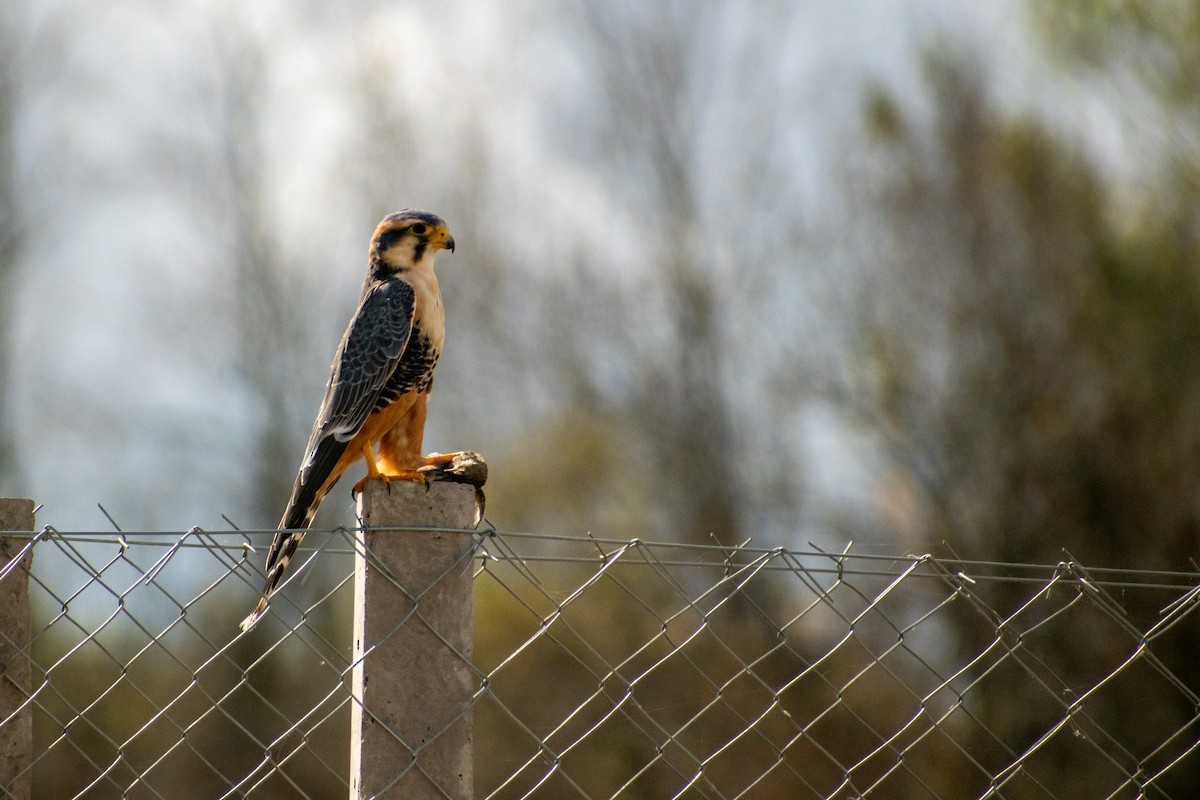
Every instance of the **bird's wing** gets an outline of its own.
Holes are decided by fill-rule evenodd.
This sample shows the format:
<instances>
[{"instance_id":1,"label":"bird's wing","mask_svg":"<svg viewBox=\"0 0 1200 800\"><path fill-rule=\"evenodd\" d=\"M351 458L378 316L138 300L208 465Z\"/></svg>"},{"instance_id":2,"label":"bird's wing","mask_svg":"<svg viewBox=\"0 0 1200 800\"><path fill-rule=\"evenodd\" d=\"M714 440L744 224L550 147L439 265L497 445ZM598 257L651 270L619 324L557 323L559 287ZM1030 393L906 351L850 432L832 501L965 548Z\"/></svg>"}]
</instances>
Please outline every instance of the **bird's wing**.
<instances>
[{"instance_id":1,"label":"bird's wing","mask_svg":"<svg viewBox=\"0 0 1200 800\"><path fill-rule=\"evenodd\" d=\"M256 608L241 624L242 631L249 631L266 612L268 604L304 534L285 530L308 527L325 493L340 476L332 474L347 446L376 407L385 386L398 364L407 346L413 322L415 295L412 286L398 278L375 285L368 289L344 334L335 355L324 399L318 411L302 465L296 478L291 497L267 555L265 588Z\"/></svg>"},{"instance_id":2,"label":"bird's wing","mask_svg":"<svg viewBox=\"0 0 1200 800\"><path fill-rule=\"evenodd\" d=\"M412 286L398 278L372 286L365 295L343 336L335 355L324 399L318 411L292 495L280 527L303 527L309 506L320 500L319 493L331 476L331 472L348 444L359 431L376 406L384 387L395 370L407 346L413 322L415 295Z\"/></svg>"}]
</instances>

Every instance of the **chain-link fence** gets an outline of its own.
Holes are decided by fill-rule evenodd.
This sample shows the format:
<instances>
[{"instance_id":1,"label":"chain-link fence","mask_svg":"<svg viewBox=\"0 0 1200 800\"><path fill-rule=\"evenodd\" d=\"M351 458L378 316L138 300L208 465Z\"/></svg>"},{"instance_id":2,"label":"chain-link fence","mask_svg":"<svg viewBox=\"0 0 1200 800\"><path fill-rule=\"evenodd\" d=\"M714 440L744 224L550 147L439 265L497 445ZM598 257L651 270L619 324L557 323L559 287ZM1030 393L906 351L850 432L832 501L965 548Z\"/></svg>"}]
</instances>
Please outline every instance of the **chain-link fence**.
<instances>
[{"instance_id":1,"label":"chain-link fence","mask_svg":"<svg viewBox=\"0 0 1200 800\"><path fill-rule=\"evenodd\" d=\"M1195 612L1199 579L1195 573L1138 573L1073 564L1017 565L867 553L709 546L489 531L479 534L474 556L473 738L476 798L1200 798L1200 636ZM354 530L309 533L288 585L263 623L249 636L236 627L260 589L261 546L269 532L219 532L88 534L45 529L31 540L31 641L9 644L10 660L29 658L33 674L16 708L0 709L0 724L10 728L20 712L33 714L33 757L20 771L36 798L324 798L348 796L351 695ZM25 579L19 558L0 577L0 587ZM0 787L0 797L17 797L15 783Z\"/></svg>"}]
</instances>

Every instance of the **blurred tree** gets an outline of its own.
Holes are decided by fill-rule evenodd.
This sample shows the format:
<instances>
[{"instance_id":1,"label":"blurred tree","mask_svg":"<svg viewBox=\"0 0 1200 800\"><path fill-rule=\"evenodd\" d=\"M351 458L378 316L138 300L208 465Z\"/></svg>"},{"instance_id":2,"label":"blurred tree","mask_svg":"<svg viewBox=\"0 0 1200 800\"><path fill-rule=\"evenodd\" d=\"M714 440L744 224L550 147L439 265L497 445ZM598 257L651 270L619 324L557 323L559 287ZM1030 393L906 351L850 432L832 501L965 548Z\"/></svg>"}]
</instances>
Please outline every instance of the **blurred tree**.
<instances>
[{"instance_id":1,"label":"blurred tree","mask_svg":"<svg viewBox=\"0 0 1200 800\"><path fill-rule=\"evenodd\" d=\"M908 488L919 494L929 536L1008 560L1054 560L1064 548L1085 560L1142 568L1181 568L1196 554L1200 520L1200 475L1193 456L1200 444L1200 373L1187 344L1200 334L1200 233L1189 198L1195 183L1177 168L1184 148L1164 154L1171 178L1138 195L1118 186L1042 125L1030 119L1009 119L991 109L981 77L969 62L934 60L929 71L937 112L932 131L917 130L887 94L874 95L867 118L896 170L879 210L893 233L885 245L895 256L869 291L886 291L900 302L879 312L862 330L870 366L872 426L884 433L893 462L903 464Z\"/></svg>"},{"instance_id":2,"label":"blurred tree","mask_svg":"<svg viewBox=\"0 0 1200 800\"><path fill-rule=\"evenodd\" d=\"M1183 195L1161 188L1140 198L1137 211L1126 215L1107 176L1041 123L994 110L980 64L943 53L928 62L934 119L924 126L882 90L869 97L866 119L883 156L871 185L885 187L869 210L888 232L878 248L886 260L864 291L888 300L859 303L861 383L845 388L849 404L881 440L888 473L884 512L909 536L969 558L1036 564L1074 557L1083 563L1134 569L1189 569L1200 543L1200 354L1188 345L1200 339L1200 238ZM1089 713L1117 721L1118 736L1131 754L1147 755L1158 743L1155 733L1192 714L1182 694L1156 692L1152 676L1143 688L1089 707ZM1127 646L1120 634L1082 625L1063 632L1052 668L1083 686L1110 650ZM1042 727L1028 714L1004 714L1004 708L1023 707L1019 680L990 686L981 702L994 733L1021 750ZM1083 796L1101 791L1100 777L1071 758L1069 745L1052 744L1064 781ZM1200 653L1196 638L1156 655L1185 675ZM1168 796L1193 796L1200 787L1186 770L1177 770L1163 787ZM1138 619L1154 620L1161 609L1130 604L1127 609ZM960 641L963 652L982 652L987 640ZM1021 596L1015 587L1007 611Z\"/></svg>"},{"instance_id":3,"label":"blurred tree","mask_svg":"<svg viewBox=\"0 0 1200 800\"><path fill-rule=\"evenodd\" d=\"M768 327L759 318L781 286L797 278L795 227L773 180L787 73L775 63L794 12L786 3L760 7L750 27L733 2L704 5L671 2L582 4L565 7L553 21L569 35L568 73L578 75L570 97L548 97L543 124L557 133L552 145L569 160L605 178L594 205L578 201L567 222L582 231L575 249L562 254L564 268L540 277L544 316L540 322L542 365L551 372L568 413L550 423L553 430L608 440L603 459L595 448L580 448L583 462L563 465L583 498L589 493L651 498L653 502L627 508L626 528L655 536L703 542L740 540L754 528L752 506L774 502L798 513L799 495L794 455L766 430L771 408L769 352L790 334L788 321ZM787 405L799 403L802 389L795 382L787 387ZM531 445L521 459L530 464L543 445ZM752 445L762 445L762 458L741 458ZM574 426L581 417L591 417L590 425Z\"/></svg>"},{"instance_id":4,"label":"blurred tree","mask_svg":"<svg viewBox=\"0 0 1200 800\"><path fill-rule=\"evenodd\" d=\"M271 105L271 60L283 55L266 37L280 34L275 19L268 34L260 31L251 12L234 5L214 4L198 37L198 55L209 67L197 74L207 79L196 98L208 121L210 159L184 159L179 165L209 247L214 308L224 309L222 324L233 346L237 369L251 413L254 444L246 450L252 469L242 504L256 526L273 526L285 505L303 449L307 429L320 399L320 383L309 387L299 378L315 345L300 310L310 304L303 276L308 249L288 246L289 231L277 213L279 173L269 132Z\"/></svg>"}]
</instances>

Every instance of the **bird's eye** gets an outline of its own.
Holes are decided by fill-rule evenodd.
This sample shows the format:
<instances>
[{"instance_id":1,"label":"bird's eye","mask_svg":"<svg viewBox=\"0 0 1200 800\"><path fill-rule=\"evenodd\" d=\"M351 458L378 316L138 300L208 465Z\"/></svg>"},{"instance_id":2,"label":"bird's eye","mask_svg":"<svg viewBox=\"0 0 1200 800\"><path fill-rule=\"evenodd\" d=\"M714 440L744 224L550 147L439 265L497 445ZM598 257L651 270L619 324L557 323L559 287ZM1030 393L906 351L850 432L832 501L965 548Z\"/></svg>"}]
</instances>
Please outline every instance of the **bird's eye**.
<instances>
[{"instance_id":1,"label":"bird's eye","mask_svg":"<svg viewBox=\"0 0 1200 800\"><path fill-rule=\"evenodd\" d=\"M429 226L421 221L411 226L410 231L414 234L420 236L427 234L429 231Z\"/></svg>"}]
</instances>

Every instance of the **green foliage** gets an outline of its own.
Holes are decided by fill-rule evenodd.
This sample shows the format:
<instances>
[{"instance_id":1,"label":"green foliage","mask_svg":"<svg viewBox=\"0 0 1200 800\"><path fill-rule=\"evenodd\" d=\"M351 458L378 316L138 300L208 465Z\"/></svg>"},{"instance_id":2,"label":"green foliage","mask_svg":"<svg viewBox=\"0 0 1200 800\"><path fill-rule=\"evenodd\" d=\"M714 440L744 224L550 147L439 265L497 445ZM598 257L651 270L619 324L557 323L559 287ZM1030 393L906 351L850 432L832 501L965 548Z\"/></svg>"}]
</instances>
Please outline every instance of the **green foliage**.
<instances>
[{"instance_id":1,"label":"green foliage","mask_svg":"<svg viewBox=\"0 0 1200 800\"><path fill-rule=\"evenodd\" d=\"M875 85L868 88L864 105L863 119L865 129L873 138L886 142L894 142L902 139L905 134L905 121L900 107L895 97L882 86Z\"/></svg>"},{"instance_id":2,"label":"green foliage","mask_svg":"<svg viewBox=\"0 0 1200 800\"><path fill-rule=\"evenodd\" d=\"M569 410L531 430L508 452L497 453L489 459L492 464L487 514L518 530L549 530L580 533L591 531L604 532L605 536L645 535L652 509L649 471L652 467L626 425L621 420L597 411Z\"/></svg>"},{"instance_id":3,"label":"green foliage","mask_svg":"<svg viewBox=\"0 0 1200 800\"><path fill-rule=\"evenodd\" d=\"M1037 120L997 112L988 99L988 83L970 63L932 60L928 74L935 110L932 123L877 142L877 155L889 168L887 187L875 201L892 233L888 312L865 320L859 340L866 385L872 386L865 423L880 434L892 479L916 498L904 529L923 532L925 547L1015 563L1071 559L1133 569L1190 569L1200 551L1200 312L1200 232L1195 222L1194 172L1184 169L1140 192L1122 184ZM1090 699L1089 711L1121 720L1130 752L1148 754L1155 746L1159 720L1189 718L1178 698L1157 695L1149 683ZM1132 4L1102 6L1113 21L1089 17L1101 5L1061 3L1091 35L1115 35L1117 21L1145 38L1123 40L1125 47L1152 47L1164 58L1188 28L1186 21L1167 36L1166 17ZM1088 665L1102 663L1120 633L1088 626L1064 631L1046 663L1086 684ZM1003 680L987 690L982 713L1004 737L1038 729L1014 697ZM1061 779L1080 796L1090 796L1094 774L1076 770L1068 748L1051 747L1047 757L1061 760ZM1156 648L1155 656L1187 673L1200 631ZM1148 76L1169 111L1185 82L1158 80L1192 61L1189 53ZM1194 130L1147 172L1186 163ZM1164 789L1168 796L1195 796L1200 787L1181 770ZM863 125L875 131L882 101L869 97ZM1125 601L1136 618L1154 619L1161 609ZM1186 110L1172 117L1180 124L1192 114Z\"/></svg>"},{"instance_id":4,"label":"green foliage","mask_svg":"<svg viewBox=\"0 0 1200 800\"><path fill-rule=\"evenodd\" d=\"M933 73L939 117L927 140L915 132L884 151L905 165L884 199L898 241L921 241L921 257L900 263L895 300L912 311L867 323L863 336L889 452L924 497L925 526L932 536L976 553L1014 560L1054 560L1065 550L1089 560L1141 568L1178 568L1191 549L1200 519L1195 505L1177 494L1181 487L1200 485L1200 471L1181 453L1200 444L1200 432L1186 420L1200 417L1200 352L1181 346L1200 335L1200 240L1169 218L1169 206L1144 213L1140 224L1123 224L1101 173L1033 120L1000 118L985 105L981 86L965 80L964 71ZM1151 518L1159 528L1151 547L1141 532ZM919 321L902 331L889 327L897 317Z\"/></svg>"},{"instance_id":5,"label":"green foliage","mask_svg":"<svg viewBox=\"0 0 1200 800\"><path fill-rule=\"evenodd\" d=\"M1138 83L1171 104L1193 104L1200 93L1200 6L1186 0L1050 0L1032 4L1033 20L1055 52L1063 56L1068 66L1085 65L1111 74L1121 70L1132 70Z\"/></svg>"},{"instance_id":6,"label":"green foliage","mask_svg":"<svg viewBox=\"0 0 1200 800\"><path fill-rule=\"evenodd\" d=\"M598 571L597 558L537 570L537 582L511 564L488 564L476 580L475 664L487 674L487 691L474 709L477 786L482 792L514 776L499 796L522 796L545 778L535 796L582 796L645 798L693 796L680 790L691 782L697 796L746 797L835 797L852 766L855 782L865 786L881 780L892 791L915 790L914 774L901 769L889 778L889 758L870 759L880 747L880 731L895 731L911 721L913 698L905 683L928 678L928 667L902 648L891 653L896 631L883 623L884 615L864 614L856 635L849 638L836 606L861 604L856 587L828 603L817 602L786 572L760 571L752 578L757 597L752 614L737 601L748 587L740 580L708 593L702 588L722 585L724 566L670 568L667 578L659 561L642 560L636 551ZM922 777L928 785L952 786L962 763Z\"/></svg>"},{"instance_id":7,"label":"green foliage","mask_svg":"<svg viewBox=\"0 0 1200 800\"><path fill-rule=\"evenodd\" d=\"M99 571L94 581L84 570L63 570L52 541L41 545L34 562L56 589L53 595L34 591L34 638L31 649L35 683L33 784L36 798L133 797L210 798L224 796L234 783L250 776L241 791L263 798L294 798L299 784L310 797L344 795L348 767L349 689L340 674L347 669L350 646L346 625L334 623L350 617L350 591L343 579L348 559L334 556L316 564L308 582L295 584L254 634L227 646L236 628L236 613L252 604L256 589L244 584L219 556L185 548L165 562L153 583L141 579L162 554L162 548L137 542L117 559L105 547L86 550ZM280 617L295 620L291 602L311 603L324 597L305 627L282 641ZM278 760L279 770L262 769L264 757ZM212 591L203 591L205 578L215 581ZM130 587L118 598L114 587Z\"/></svg>"}]
</instances>

